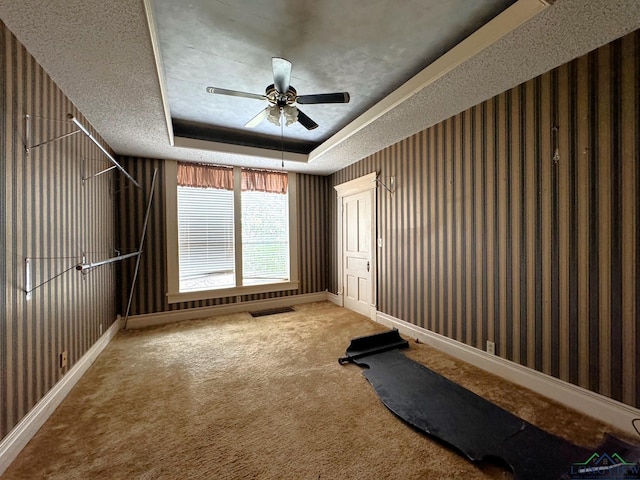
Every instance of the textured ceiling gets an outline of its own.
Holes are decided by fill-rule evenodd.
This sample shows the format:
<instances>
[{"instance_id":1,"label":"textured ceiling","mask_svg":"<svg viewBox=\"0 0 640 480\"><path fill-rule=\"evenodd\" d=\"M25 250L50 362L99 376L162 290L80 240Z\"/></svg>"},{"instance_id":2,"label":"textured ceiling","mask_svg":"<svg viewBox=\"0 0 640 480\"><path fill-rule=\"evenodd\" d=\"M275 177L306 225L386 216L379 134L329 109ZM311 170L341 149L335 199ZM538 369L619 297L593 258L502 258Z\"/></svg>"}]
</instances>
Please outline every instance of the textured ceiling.
<instances>
[{"instance_id":1,"label":"textured ceiling","mask_svg":"<svg viewBox=\"0 0 640 480\"><path fill-rule=\"evenodd\" d=\"M197 0L181 3L169 0L153 0L152 4L166 85L168 102L174 126L183 135L193 135L189 125L199 125L197 137L209 135L215 139L229 139L255 146L264 146L265 135L273 137L274 145L280 146L281 128L265 120L254 128L244 128L244 124L266 107L267 101L209 94L205 90L206 85L264 95L266 86L273 83L271 56L285 57L293 63L291 85L301 94L349 91L351 99L349 104L304 105L299 108L319 124L318 128L309 131L297 122L283 129L286 147L290 138L305 141L307 153L507 8L516 0L415 0L404 2L399 9L397 1L344 0L273 0L265 3L252 0L221 1Z\"/></svg>"},{"instance_id":2,"label":"textured ceiling","mask_svg":"<svg viewBox=\"0 0 640 480\"><path fill-rule=\"evenodd\" d=\"M217 146L201 144L198 148L172 147L145 9L142 1L120 0L52 0L45 2L34 0L0 0L0 18L14 33L116 152L122 155L202 161L221 164L274 168L280 167L280 160L257 151L255 156L223 147L216 151L206 150ZM323 174L335 171L410 135L640 27L640 2L636 0L559 0L533 18L422 89L418 89L381 114L330 149L320 147L311 153L309 162L286 161L286 168L294 171ZM304 73L305 57L294 57L294 72ZM341 84L317 84L330 90ZM380 25L390 22L390 18L379 18ZM266 67L261 67L269 79L268 57ZM376 78L366 78L369 83L376 84ZM247 113L250 117L254 111L247 106ZM264 88L264 80L254 88ZM274 52L283 55L294 55L290 53Z\"/></svg>"}]
</instances>

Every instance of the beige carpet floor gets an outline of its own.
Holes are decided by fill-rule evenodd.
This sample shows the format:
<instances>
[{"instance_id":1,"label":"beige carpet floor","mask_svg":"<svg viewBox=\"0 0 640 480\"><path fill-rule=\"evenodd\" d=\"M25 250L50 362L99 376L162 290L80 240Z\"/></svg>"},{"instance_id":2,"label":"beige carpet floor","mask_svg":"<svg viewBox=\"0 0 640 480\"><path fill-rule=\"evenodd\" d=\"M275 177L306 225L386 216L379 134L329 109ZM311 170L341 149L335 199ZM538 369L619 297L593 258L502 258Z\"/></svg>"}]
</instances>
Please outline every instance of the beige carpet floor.
<instances>
[{"instance_id":1,"label":"beige carpet floor","mask_svg":"<svg viewBox=\"0 0 640 480\"><path fill-rule=\"evenodd\" d=\"M407 426L385 408L356 365L338 365L351 338L384 330L382 326L347 310L325 302L297 306L295 312L255 318L243 313L119 333L48 421L1 478L10 479L400 479L511 479L510 473L496 464L473 464L452 449ZM405 354L536 425L584 446L595 447L609 427L426 346L413 342Z\"/></svg>"}]
</instances>

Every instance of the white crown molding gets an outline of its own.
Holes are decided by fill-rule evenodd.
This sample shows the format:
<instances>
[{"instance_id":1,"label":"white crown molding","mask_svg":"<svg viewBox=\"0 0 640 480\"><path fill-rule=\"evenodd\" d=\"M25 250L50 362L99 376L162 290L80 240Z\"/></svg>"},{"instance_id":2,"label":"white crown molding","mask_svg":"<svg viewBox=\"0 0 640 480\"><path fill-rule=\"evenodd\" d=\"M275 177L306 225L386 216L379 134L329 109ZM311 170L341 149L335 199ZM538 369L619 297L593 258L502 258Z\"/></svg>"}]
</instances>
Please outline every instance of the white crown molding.
<instances>
[{"instance_id":1,"label":"white crown molding","mask_svg":"<svg viewBox=\"0 0 640 480\"><path fill-rule=\"evenodd\" d=\"M143 4L150 36L155 64L159 82L160 94L166 125L169 144L174 147L174 137L173 126L167 92L164 71L160 49L160 42L158 38L154 11L151 0L143 0Z\"/></svg>"},{"instance_id":2,"label":"white crown molding","mask_svg":"<svg viewBox=\"0 0 640 480\"><path fill-rule=\"evenodd\" d=\"M376 184L377 172L371 172L367 174L357 178L335 186L334 187L337 193L338 198L352 195L358 193L376 188Z\"/></svg>"},{"instance_id":3,"label":"white crown molding","mask_svg":"<svg viewBox=\"0 0 640 480\"><path fill-rule=\"evenodd\" d=\"M439 58L354 120L313 150L309 155L309 162L316 160L407 100L411 97L434 83L438 80L506 35L516 29L548 7L548 3L538 0L519 0L514 4Z\"/></svg>"}]
</instances>

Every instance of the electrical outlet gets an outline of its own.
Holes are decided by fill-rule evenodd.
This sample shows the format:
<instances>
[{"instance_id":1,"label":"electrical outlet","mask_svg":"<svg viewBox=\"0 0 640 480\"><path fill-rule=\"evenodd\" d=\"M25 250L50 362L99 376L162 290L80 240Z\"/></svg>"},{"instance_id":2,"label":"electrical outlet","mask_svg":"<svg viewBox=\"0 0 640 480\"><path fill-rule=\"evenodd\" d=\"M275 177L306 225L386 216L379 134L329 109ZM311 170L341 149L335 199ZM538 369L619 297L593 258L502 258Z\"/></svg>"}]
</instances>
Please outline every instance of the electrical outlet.
<instances>
[{"instance_id":1,"label":"electrical outlet","mask_svg":"<svg viewBox=\"0 0 640 480\"><path fill-rule=\"evenodd\" d=\"M103 332L103 325L101 324L99 324L99 335L101 336Z\"/></svg>"},{"instance_id":2,"label":"electrical outlet","mask_svg":"<svg viewBox=\"0 0 640 480\"><path fill-rule=\"evenodd\" d=\"M494 355L495 355L495 342L494 342L487 340L486 345L486 349L487 353Z\"/></svg>"},{"instance_id":3,"label":"electrical outlet","mask_svg":"<svg viewBox=\"0 0 640 480\"><path fill-rule=\"evenodd\" d=\"M62 352L61 352L59 356L59 368L62 368L60 369L67 367L67 352L66 350Z\"/></svg>"}]
</instances>

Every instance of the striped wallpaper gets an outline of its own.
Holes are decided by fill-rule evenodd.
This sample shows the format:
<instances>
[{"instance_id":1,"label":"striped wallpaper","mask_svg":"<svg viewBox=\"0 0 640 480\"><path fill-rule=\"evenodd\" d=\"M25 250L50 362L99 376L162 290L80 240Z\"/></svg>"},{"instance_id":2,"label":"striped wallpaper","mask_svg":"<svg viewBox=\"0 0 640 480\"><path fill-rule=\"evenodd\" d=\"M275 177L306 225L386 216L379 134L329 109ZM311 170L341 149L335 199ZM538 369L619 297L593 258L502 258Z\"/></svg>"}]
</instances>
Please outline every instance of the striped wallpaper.
<instances>
[{"instance_id":1,"label":"striped wallpaper","mask_svg":"<svg viewBox=\"0 0 640 480\"><path fill-rule=\"evenodd\" d=\"M488 339L496 342L497 355L640 408L640 310L640 261L640 32L636 32L515 88L364 159L332 175L331 187L377 170L385 181L396 176L396 194L377 189L377 235L382 238L378 269L378 310L483 350ZM338 284L337 251L330 250L329 290L336 293ZM331 195L331 218L336 218L336 194ZM330 224L330 236L337 245L335 221Z\"/></svg>"},{"instance_id":2,"label":"striped wallpaper","mask_svg":"<svg viewBox=\"0 0 640 480\"><path fill-rule=\"evenodd\" d=\"M147 202L148 190L154 169L158 168L156 195L150 217L144 250L141 261L139 277L134 292L130 315L136 315L236 303L237 297L231 297L169 304L166 297L168 289L166 274L166 252L164 194L164 160L157 160L127 157L121 159L129 172L145 187L143 192L133 188L122 188L117 195L117 213L118 247L122 252L135 251L138 245ZM298 219L300 286L299 290L247 295L240 296L241 302L326 291L328 257L326 237L326 227L328 223L328 178L309 175L298 174ZM131 283L134 273L135 261L121 263L123 281L119 297L118 312L125 314Z\"/></svg>"},{"instance_id":3,"label":"striped wallpaper","mask_svg":"<svg viewBox=\"0 0 640 480\"><path fill-rule=\"evenodd\" d=\"M31 145L71 132L75 126L66 120L67 112L82 118L77 110L7 28L0 21L0 192L0 389L0 439L4 437L97 340L116 318L114 302L115 279L112 267L103 267L86 276L72 269L33 292L28 302L25 293L25 258L30 257L33 268L33 287L80 262L83 251L90 262L112 256L114 241L114 202L110 190L111 173L82 183L82 178L105 168L109 163L97 147L82 133L25 152L25 115L34 115ZM68 368L58 367L58 354L64 350L68 352Z\"/></svg>"},{"instance_id":4,"label":"striped wallpaper","mask_svg":"<svg viewBox=\"0 0 640 480\"><path fill-rule=\"evenodd\" d=\"M240 297L244 301L325 291L338 292L335 185L377 170L385 182L394 175L397 189L394 196L379 188L377 229L383 243L378 255L378 310L479 348L492 339L500 356L640 408L640 354L639 269L636 252L640 251L640 36L637 32L513 89L327 177L298 174L300 290ZM153 168L160 169L131 315L237 302L236 297L168 305L166 298L163 161L137 158L120 159L144 190L113 180L111 172L83 183L81 178L109 166L107 160L85 136L76 135L24 152L24 114L36 115L32 144L69 132L66 113L82 116L4 25L0 22L0 147L3 153L0 166L0 319L0 439L5 436L67 371L58 367L58 353L67 349L70 368L126 308L135 259L103 267L86 276L71 270L35 291L28 302L24 293L25 257L33 258L33 285L50 278L77 262L84 251L90 261L137 249Z\"/></svg>"}]
</instances>

